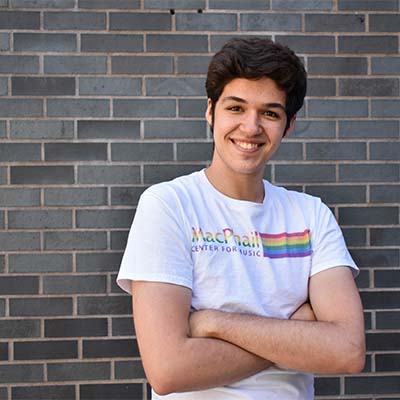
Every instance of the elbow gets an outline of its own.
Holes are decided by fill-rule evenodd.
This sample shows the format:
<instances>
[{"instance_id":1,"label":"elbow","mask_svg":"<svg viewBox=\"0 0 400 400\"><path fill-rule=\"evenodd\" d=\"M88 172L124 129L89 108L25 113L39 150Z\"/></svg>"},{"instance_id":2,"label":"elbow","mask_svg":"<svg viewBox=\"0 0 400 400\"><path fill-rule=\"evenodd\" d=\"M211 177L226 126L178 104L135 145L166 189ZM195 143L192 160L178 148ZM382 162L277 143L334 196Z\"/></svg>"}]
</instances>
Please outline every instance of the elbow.
<instances>
[{"instance_id":1,"label":"elbow","mask_svg":"<svg viewBox=\"0 0 400 400\"><path fill-rule=\"evenodd\" d=\"M184 391L183 383L179 377L183 377L183 374L175 374L171 368L166 365L163 369L159 364L157 369L156 367L156 371L150 371L146 372L146 376L151 387L158 395L162 396L167 395L172 393Z\"/></svg>"},{"instance_id":2,"label":"elbow","mask_svg":"<svg viewBox=\"0 0 400 400\"><path fill-rule=\"evenodd\" d=\"M365 364L365 358L366 354L365 343L363 339L362 343L356 345L352 345L348 350L344 358L343 372L347 374L356 374L362 372L364 368Z\"/></svg>"}]
</instances>

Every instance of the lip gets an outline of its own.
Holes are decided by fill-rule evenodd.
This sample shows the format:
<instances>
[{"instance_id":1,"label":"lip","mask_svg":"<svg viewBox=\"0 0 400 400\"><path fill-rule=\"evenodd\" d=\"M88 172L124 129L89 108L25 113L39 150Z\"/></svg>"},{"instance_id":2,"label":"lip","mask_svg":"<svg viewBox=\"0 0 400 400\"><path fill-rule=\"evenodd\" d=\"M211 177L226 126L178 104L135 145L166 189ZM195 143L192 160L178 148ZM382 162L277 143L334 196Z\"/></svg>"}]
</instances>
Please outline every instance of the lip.
<instances>
[{"instance_id":1,"label":"lip","mask_svg":"<svg viewBox=\"0 0 400 400\"><path fill-rule=\"evenodd\" d=\"M234 139L231 138L230 141L234 144L235 148L236 148L243 152L250 153L256 152L262 147L264 143L262 143L251 141L246 140Z\"/></svg>"}]
</instances>

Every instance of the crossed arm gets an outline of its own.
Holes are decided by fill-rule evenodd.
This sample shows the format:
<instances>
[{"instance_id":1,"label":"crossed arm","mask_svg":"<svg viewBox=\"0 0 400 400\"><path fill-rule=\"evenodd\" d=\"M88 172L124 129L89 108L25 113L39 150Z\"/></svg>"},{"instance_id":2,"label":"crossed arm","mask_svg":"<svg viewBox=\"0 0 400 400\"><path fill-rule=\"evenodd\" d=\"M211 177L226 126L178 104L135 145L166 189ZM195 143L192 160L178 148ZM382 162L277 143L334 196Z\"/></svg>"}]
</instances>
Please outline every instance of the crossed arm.
<instances>
[{"instance_id":1,"label":"crossed arm","mask_svg":"<svg viewBox=\"0 0 400 400\"><path fill-rule=\"evenodd\" d=\"M289 320L283 320L256 316L205 310L192 314L189 322L191 293L189 289L172 284L149 282L132 282L133 304L136 332L146 374L155 391L160 394L198 390L230 384L265 369L273 363L285 368L321 373L352 373L360 371L364 364L365 351L363 317L360 299L350 270L346 267L338 267L316 274L310 279L309 298L317 321L302 309Z\"/></svg>"}]
</instances>

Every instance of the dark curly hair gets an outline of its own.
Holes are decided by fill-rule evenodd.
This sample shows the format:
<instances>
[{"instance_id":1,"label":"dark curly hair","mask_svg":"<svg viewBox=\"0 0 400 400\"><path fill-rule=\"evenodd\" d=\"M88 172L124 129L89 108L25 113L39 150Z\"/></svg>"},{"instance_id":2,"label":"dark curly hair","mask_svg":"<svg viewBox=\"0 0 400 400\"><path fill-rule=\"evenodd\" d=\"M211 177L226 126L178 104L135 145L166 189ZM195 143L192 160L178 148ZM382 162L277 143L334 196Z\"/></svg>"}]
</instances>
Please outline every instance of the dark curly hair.
<instances>
[{"instance_id":1,"label":"dark curly hair","mask_svg":"<svg viewBox=\"0 0 400 400\"><path fill-rule=\"evenodd\" d=\"M231 81L236 78L259 79L263 77L267 77L275 81L278 87L286 93L286 102L285 106L287 118L287 129L292 118L302 106L306 92L306 72L302 63L292 50L287 47L265 38L235 38L228 41L214 56L209 64L206 82L207 97L211 100L213 110L215 110L215 105L222 93L225 86Z\"/></svg>"}]
</instances>

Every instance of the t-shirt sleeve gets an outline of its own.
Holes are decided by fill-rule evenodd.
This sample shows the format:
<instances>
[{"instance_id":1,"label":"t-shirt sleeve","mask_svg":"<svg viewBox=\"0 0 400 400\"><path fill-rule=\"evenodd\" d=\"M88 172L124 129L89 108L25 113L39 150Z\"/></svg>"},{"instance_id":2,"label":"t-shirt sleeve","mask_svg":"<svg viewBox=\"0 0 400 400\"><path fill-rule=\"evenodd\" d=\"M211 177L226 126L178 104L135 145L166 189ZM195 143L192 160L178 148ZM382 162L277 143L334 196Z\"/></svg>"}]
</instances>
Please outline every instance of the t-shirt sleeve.
<instances>
[{"instance_id":1,"label":"t-shirt sleeve","mask_svg":"<svg viewBox=\"0 0 400 400\"><path fill-rule=\"evenodd\" d=\"M122 260L117 280L118 285L126 292L131 293L131 281L149 281L170 283L185 286L192 289L192 273L193 267L190 248L190 242L185 234L184 223L180 217L178 204L174 209L173 205L169 204L153 193L145 192L140 199L128 238L127 245Z\"/></svg>"},{"instance_id":2,"label":"t-shirt sleeve","mask_svg":"<svg viewBox=\"0 0 400 400\"><path fill-rule=\"evenodd\" d=\"M333 214L326 205L319 201L319 205L317 209L314 229L311 235L313 252L312 257L311 276L317 273L327 269L339 266L347 266L351 268L354 276L358 275L359 271L346 246L341 230L336 221Z\"/></svg>"}]
</instances>

